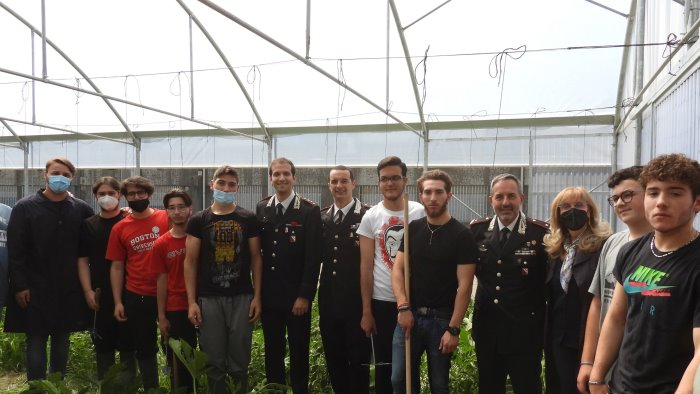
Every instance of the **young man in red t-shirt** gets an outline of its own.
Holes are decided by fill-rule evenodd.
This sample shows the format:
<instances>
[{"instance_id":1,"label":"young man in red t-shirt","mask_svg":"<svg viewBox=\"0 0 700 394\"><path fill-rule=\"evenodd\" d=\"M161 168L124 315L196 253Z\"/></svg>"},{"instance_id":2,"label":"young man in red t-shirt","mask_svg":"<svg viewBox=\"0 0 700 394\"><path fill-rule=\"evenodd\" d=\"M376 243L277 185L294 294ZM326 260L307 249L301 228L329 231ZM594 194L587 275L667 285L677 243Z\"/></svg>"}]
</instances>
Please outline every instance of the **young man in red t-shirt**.
<instances>
[{"instance_id":1,"label":"young man in red t-shirt","mask_svg":"<svg viewBox=\"0 0 700 394\"><path fill-rule=\"evenodd\" d=\"M192 377L182 363L174 359L172 351L168 345L168 338L183 339L192 347L196 347L196 332L194 327L188 319L188 307L187 296L184 279L183 266L185 257L186 231L186 225L192 211L191 207L192 203L191 197L185 192L179 189L173 189L163 197L163 204L167 211L171 227L169 231L155 241L152 252L153 270L158 274L157 281L157 292L158 322L168 364L171 368L171 389L185 388L188 393L192 391L193 387Z\"/></svg>"},{"instance_id":2,"label":"young man in red t-shirt","mask_svg":"<svg viewBox=\"0 0 700 394\"><path fill-rule=\"evenodd\" d=\"M114 315L118 321L126 322L128 334L133 338L137 361L143 380L144 390L158 387L156 323L157 315L156 292L156 275L153 271L150 252L157 238L168 230L168 219L166 211L148 207L155 188L151 181L141 176L126 178L121 184L121 192L126 198L131 214L113 227L109 240L106 255L106 259L111 261L110 277L115 304ZM123 273L126 267L126 279Z\"/></svg>"}]
</instances>

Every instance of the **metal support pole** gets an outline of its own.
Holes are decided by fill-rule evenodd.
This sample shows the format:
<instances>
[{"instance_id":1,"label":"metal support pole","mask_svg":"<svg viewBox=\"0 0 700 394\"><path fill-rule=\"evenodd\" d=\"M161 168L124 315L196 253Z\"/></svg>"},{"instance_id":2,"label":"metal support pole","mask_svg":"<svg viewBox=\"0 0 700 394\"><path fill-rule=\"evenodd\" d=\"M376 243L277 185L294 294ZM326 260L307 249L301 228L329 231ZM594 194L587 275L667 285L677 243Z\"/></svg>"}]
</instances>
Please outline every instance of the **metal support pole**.
<instances>
[{"instance_id":1,"label":"metal support pole","mask_svg":"<svg viewBox=\"0 0 700 394\"><path fill-rule=\"evenodd\" d=\"M274 157L276 157L276 141L273 136L266 140L268 147L268 156L267 167L265 170L265 179L267 179L268 169ZM268 186L268 195L271 195L275 192L270 182L266 182Z\"/></svg>"},{"instance_id":2,"label":"metal support pole","mask_svg":"<svg viewBox=\"0 0 700 394\"><path fill-rule=\"evenodd\" d=\"M48 76L47 69L46 36L46 25L45 4L45 0L41 0L41 16L42 32L41 37L42 35L42 73L43 79L47 79Z\"/></svg>"},{"instance_id":3,"label":"metal support pole","mask_svg":"<svg viewBox=\"0 0 700 394\"><path fill-rule=\"evenodd\" d=\"M193 18L191 14L189 17L189 46L190 64L189 62L190 68L190 91L191 113L190 118L194 119L195 115L194 106L195 108L194 93L194 76L193 69L194 71L193 62L194 57L193 48L193 30L192 28Z\"/></svg>"},{"instance_id":4,"label":"metal support pole","mask_svg":"<svg viewBox=\"0 0 700 394\"><path fill-rule=\"evenodd\" d=\"M636 49L634 90L636 98L640 98L641 91L644 85L644 66L645 60L644 56L645 30L646 0L638 0L637 4L638 6L636 17L637 28L636 31L636 42L638 45ZM635 137L634 160L634 165L641 165L641 139L643 123L642 116L636 118Z\"/></svg>"},{"instance_id":5,"label":"metal support pole","mask_svg":"<svg viewBox=\"0 0 700 394\"><path fill-rule=\"evenodd\" d=\"M23 197L30 195L29 184L29 143L22 143L22 147L24 155L23 182L23 189L24 193Z\"/></svg>"},{"instance_id":6,"label":"metal support pole","mask_svg":"<svg viewBox=\"0 0 700 394\"><path fill-rule=\"evenodd\" d=\"M306 43L305 41L306 46L305 59L309 60L310 50L310 39L311 41L310 35L311 25L310 27L311 20L310 22L311 16L311 0L307 0L306 19Z\"/></svg>"},{"instance_id":7,"label":"metal support pole","mask_svg":"<svg viewBox=\"0 0 700 394\"><path fill-rule=\"evenodd\" d=\"M32 99L32 123L36 123L36 104L35 85L35 81L33 80L31 81ZM31 67L32 76L36 76L35 69L35 49L34 36L34 32L35 31L31 30L31 52L32 50L31 59L32 64Z\"/></svg>"},{"instance_id":8,"label":"metal support pole","mask_svg":"<svg viewBox=\"0 0 700 394\"><path fill-rule=\"evenodd\" d=\"M135 164L136 166L134 175L141 175L141 138L137 137L136 137L134 142L135 150Z\"/></svg>"},{"instance_id":9,"label":"metal support pole","mask_svg":"<svg viewBox=\"0 0 700 394\"><path fill-rule=\"evenodd\" d=\"M420 95L418 91L417 82L411 59L410 54L402 25L394 0L389 0L389 2L397 29L402 46L411 81L420 121L421 125L421 136L425 138L427 131L423 109L423 103L421 102ZM427 168L427 161L424 160L424 168Z\"/></svg>"}]
</instances>

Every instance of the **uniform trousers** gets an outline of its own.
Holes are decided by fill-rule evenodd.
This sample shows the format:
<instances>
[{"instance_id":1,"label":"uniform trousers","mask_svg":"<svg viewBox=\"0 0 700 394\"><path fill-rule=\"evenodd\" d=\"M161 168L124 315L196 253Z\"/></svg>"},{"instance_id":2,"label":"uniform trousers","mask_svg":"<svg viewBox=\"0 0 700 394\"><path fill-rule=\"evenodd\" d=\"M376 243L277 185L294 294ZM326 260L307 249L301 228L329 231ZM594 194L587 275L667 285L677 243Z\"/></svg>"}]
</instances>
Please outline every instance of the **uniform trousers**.
<instances>
[{"instance_id":1,"label":"uniform trousers","mask_svg":"<svg viewBox=\"0 0 700 394\"><path fill-rule=\"evenodd\" d=\"M506 394L506 377L510 377L511 385L515 394L542 394L541 368L542 350L508 354L501 354L497 351L496 346L489 346L479 341L475 341L479 379L479 393Z\"/></svg>"},{"instance_id":2,"label":"uniform trousers","mask_svg":"<svg viewBox=\"0 0 700 394\"><path fill-rule=\"evenodd\" d=\"M333 391L337 394L365 394L369 392L369 380L370 344L369 340L365 335L360 326L360 315L345 311L333 310L332 306L319 306L319 326L322 338L325 359Z\"/></svg>"},{"instance_id":3,"label":"uniform trousers","mask_svg":"<svg viewBox=\"0 0 700 394\"><path fill-rule=\"evenodd\" d=\"M286 344L285 333L288 339L290 358L290 372L291 386L294 394L308 394L309 368L309 351L311 320L311 303L309 303L309 312L301 316L296 316L292 314L291 308L265 308L263 305L262 324L264 338L266 378L269 383L286 384L284 362L286 351Z\"/></svg>"}]
</instances>

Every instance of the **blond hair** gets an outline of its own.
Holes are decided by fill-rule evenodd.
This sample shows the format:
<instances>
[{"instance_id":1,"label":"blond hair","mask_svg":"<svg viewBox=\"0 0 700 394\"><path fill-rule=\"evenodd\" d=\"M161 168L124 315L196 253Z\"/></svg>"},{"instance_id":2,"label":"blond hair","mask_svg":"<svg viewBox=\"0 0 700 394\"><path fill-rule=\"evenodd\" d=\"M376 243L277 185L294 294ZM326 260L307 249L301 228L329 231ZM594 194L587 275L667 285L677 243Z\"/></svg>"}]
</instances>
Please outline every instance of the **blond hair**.
<instances>
[{"instance_id":1,"label":"blond hair","mask_svg":"<svg viewBox=\"0 0 700 394\"><path fill-rule=\"evenodd\" d=\"M558 207L563 201L572 197L587 204L588 208L588 218L587 227L578 244L578 250L586 252L594 252L600 249L605 241L611 234L610 226L600 218L600 211L598 207L590 194L585 188L579 187L566 187L556 196L552 202L550 210L550 233L545 237L544 242L547 252L554 258L559 258L565 254L564 245L568 237L568 231L563 225L561 221L561 214Z\"/></svg>"}]
</instances>

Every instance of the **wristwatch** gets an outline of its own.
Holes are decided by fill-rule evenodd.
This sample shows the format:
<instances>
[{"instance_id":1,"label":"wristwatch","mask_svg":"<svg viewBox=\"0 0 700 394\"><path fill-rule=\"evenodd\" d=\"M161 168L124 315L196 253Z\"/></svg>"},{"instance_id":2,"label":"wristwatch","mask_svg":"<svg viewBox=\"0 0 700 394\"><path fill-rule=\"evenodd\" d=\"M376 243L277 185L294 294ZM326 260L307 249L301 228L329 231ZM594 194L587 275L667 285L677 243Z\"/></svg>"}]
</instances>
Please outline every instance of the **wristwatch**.
<instances>
[{"instance_id":1,"label":"wristwatch","mask_svg":"<svg viewBox=\"0 0 700 394\"><path fill-rule=\"evenodd\" d=\"M459 326L455 327L448 326L446 329L447 332L454 336L459 336L460 332L460 328Z\"/></svg>"}]
</instances>

